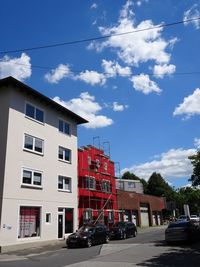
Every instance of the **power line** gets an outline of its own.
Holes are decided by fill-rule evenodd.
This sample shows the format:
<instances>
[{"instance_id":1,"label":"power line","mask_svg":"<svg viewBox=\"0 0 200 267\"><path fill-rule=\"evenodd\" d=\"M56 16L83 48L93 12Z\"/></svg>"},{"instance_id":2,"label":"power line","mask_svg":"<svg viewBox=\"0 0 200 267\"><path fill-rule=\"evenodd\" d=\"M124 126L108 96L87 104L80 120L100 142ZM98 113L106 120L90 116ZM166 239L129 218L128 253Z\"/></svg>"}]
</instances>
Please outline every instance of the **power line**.
<instances>
[{"instance_id":1,"label":"power line","mask_svg":"<svg viewBox=\"0 0 200 267\"><path fill-rule=\"evenodd\" d=\"M124 77L137 76L142 74L152 76L168 76L171 74L153 73L146 73L140 72L142 73L137 73L129 72L129 74L123 74L115 73L116 77L118 75ZM195 75L200 74L200 71L192 71L190 72L176 72L170 75ZM31 64L32 69L33 68L44 70L51 70L56 68L46 66L32 65ZM30 66L30 65L25 64L21 63L13 62L9 62L5 60L0 60L0 64L2 62L9 64L11 64L23 66L29 68L30 68ZM69 75L74 73L78 74L86 72L83 70L75 70L71 69L70 71L69 69ZM99 74L108 75L114 75L113 73L105 72L101 72L94 70L86 70L89 71L98 72ZM59 68L56 70L65 71L67 70L63 68Z\"/></svg>"},{"instance_id":2,"label":"power line","mask_svg":"<svg viewBox=\"0 0 200 267\"><path fill-rule=\"evenodd\" d=\"M88 42L100 40L108 38L113 37L121 36L136 33L141 32L158 28L168 27L180 24L187 23L194 21L200 20L200 17L196 17L196 18L189 19L175 22L172 23L162 24L155 26L147 28L130 31L129 32L119 33L102 36L100 36L84 39L77 40L60 43L51 44L47 45L31 47L27 48L23 48L12 50L10 50L0 51L0 54L13 53L29 51L44 49L57 47L62 46L71 45Z\"/></svg>"}]
</instances>

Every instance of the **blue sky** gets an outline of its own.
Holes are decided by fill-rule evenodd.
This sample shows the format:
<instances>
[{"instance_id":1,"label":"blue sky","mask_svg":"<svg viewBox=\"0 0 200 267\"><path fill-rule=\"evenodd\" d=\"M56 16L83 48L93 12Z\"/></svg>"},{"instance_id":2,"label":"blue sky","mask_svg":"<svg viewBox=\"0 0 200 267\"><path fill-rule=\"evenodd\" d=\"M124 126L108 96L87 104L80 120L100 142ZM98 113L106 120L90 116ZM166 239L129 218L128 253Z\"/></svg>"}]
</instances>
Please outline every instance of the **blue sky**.
<instances>
[{"instance_id":1,"label":"blue sky","mask_svg":"<svg viewBox=\"0 0 200 267\"><path fill-rule=\"evenodd\" d=\"M91 144L97 145L101 143L107 151L109 141L111 159L115 162L120 162L121 171L129 170L142 178L148 179L154 171L159 172L171 185L176 187L185 186L192 172L192 167L188 159L200 146L200 129L199 125L200 105L200 59L199 54L200 32L200 19L168 27L156 27L166 24L200 17L200 1L187 0L183 1L169 0L141 0L127 1L123 0L95 1L67 0L20 1L1 0L1 10L0 23L1 27L0 54L0 79L11 75L32 87L89 120L88 124L79 127L78 134L78 140L79 146ZM49 48L23 51L23 49L97 37L107 36L111 37L99 40ZM22 49L16 53L6 51ZM136 32L123 35L118 34L136 31Z\"/></svg>"}]
</instances>

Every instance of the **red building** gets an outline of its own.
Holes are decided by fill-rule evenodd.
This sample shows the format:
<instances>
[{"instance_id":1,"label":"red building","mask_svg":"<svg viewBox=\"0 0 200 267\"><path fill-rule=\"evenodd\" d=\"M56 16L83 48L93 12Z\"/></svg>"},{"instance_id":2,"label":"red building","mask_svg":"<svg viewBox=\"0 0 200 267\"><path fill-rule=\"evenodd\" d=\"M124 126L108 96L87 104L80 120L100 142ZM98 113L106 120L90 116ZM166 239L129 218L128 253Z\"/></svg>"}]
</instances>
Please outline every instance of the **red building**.
<instances>
[{"instance_id":1,"label":"red building","mask_svg":"<svg viewBox=\"0 0 200 267\"><path fill-rule=\"evenodd\" d=\"M88 222L95 223L103 223L109 226L118 221L118 217L115 179L114 162L110 160L109 156L105 155L104 151L93 146L89 146L78 149L78 180L79 202L78 211L79 209L79 226L83 225L83 224Z\"/></svg>"}]
</instances>

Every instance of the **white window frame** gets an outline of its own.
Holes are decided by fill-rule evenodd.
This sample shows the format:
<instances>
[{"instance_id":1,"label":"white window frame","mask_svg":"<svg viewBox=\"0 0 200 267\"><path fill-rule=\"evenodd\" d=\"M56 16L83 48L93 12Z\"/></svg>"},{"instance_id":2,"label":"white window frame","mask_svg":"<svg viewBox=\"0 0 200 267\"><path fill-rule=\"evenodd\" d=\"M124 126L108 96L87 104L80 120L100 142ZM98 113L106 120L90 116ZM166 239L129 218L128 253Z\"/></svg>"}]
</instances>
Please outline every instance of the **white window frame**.
<instances>
[{"instance_id":1,"label":"white window frame","mask_svg":"<svg viewBox=\"0 0 200 267\"><path fill-rule=\"evenodd\" d=\"M19 241L30 240L39 240L41 237L41 226L42 222L41 218L42 210L43 207L42 206L34 205L34 206L30 204L26 205L28 204L21 204L19 205L18 206L18 212L17 223L18 221L17 229L17 233L16 237L18 241L21 240ZM20 215L20 211L22 207L29 208L34 208L32 207L39 208L40 210L40 216L39 214L40 221L39 225L40 235L33 237L28 237L20 238L18 234L19 232L20 227L19 226Z\"/></svg>"},{"instance_id":2,"label":"white window frame","mask_svg":"<svg viewBox=\"0 0 200 267\"><path fill-rule=\"evenodd\" d=\"M63 188L62 189L58 187L58 191L62 191L70 193L72 192L72 181L71 177L63 176L64 175L59 175L58 178L58 186L59 184L59 178L62 178L62 182ZM70 189L64 189L64 183L65 185L64 180L67 180L68 178L69 182Z\"/></svg>"},{"instance_id":3,"label":"white window frame","mask_svg":"<svg viewBox=\"0 0 200 267\"><path fill-rule=\"evenodd\" d=\"M44 140L40 138L36 137L26 133L24 133L24 139L23 150L34 153L35 154L44 155ZM26 148L25 146L25 142L26 136L31 137L33 140L33 149ZM37 151L35 150L35 146L36 140L42 141L42 152Z\"/></svg>"},{"instance_id":4,"label":"white window frame","mask_svg":"<svg viewBox=\"0 0 200 267\"><path fill-rule=\"evenodd\" d=\"M58 160L61 161L69 163L73 162L72 161L72 150L69 149L62 146L59 146L58 149ZM69 161L67 160L65 160L65 152L68 151L70 152L70 157ZM62 152L62 157L63 155L62 159L60 158L59 158L59 149L60 149L64 150Z\"/></svg>"},{"instance_id":5,"label":"white window frame","mask_svg":"<svg viewBox=\"0 0 200 267\"><path fill-rule=\"evenodd\" d=\"M35 188L42 189L43 177L43 172L38 170L32 169L26 167L22 167L21 176L21 187L26 187ZM30 185L29 183L24 183L23 180L23 175L24 171L32 172L31 173L31 181ZM35 185L34 182L34 173L40 173L41 175L41 185Z\"/></svg>"},{"instance_id":6,"label":"white window frame","mask_svg":"<svg viewBox=\"0 0 200 267\"><path fill-rule=\"evenodd\" d=\"M128 188L131 189L136 188L136 183L135 182L129 181L128 184Z\"/></svg>"},{"instance_id":7,"label":"white window frame","mask_svg":"<svg viewBox=\"0 0 200 267\"><path fill-rule=\"evenodd\" d=\"M51 224L52 222L52 213L50 212L45 212L45 223L47 224ZM48 223L47 220L47 215L49 215L50 220Z\"/></svg>"},{"instance_id":8,"label":"white window frame","mask_svg":"<svg viewBox=\"0 0 200 267\"><path fill-rule=\"evenodd\" d=\"M44 109L43 109L38 106L27 101L26 103L25 101L25 105L24 110L25 117L38 123L44 125L45 123L45 114ZM34 108L34 117L31 117L26 114L26 112L27 104L33 106ZM43 122L39 120L36 119L36 109L37 109L43 112Z\"/></svg>"},{"instance_id":9,"label":"white window frame","mask_svg":"<svg viewBox=\"0 0 200 267\"><path fill-rule=\"evenodd\" d=\"M71 136L71 124L70 123L66 121L61 118L58 118L58 131L63 134L66 135ZM63 131L60 131L59 127L60 121L64 124L68 124L69 128L69 133L66 133L64 130L65 127L63 127Z\"/></svg>"}]
</instances>

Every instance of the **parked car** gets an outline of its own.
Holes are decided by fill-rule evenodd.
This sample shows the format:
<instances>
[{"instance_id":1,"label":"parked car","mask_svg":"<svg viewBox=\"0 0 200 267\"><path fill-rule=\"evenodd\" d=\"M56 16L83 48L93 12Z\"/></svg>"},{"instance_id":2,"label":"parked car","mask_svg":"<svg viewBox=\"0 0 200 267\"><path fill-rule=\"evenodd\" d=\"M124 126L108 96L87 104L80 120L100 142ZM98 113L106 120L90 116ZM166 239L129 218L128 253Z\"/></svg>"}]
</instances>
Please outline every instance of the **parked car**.
<instances>
[{"instance_id":1,"label":"parked car","mask_svg":"<svg viewBox=\"0 0 200 267\"><path fill-rule=\"evenodd\" d=\"M110 230L111 232L111 238L126 239L124 238L131 237L136 237L137 233L137 228L134 223L130 222L118 222L114 224Z\"/></svg>"},{"instance_id":2,"label":"parked car","mask_svg":"<svg viewBox=\"0 0 200 267\"><path fill-rule=\"evenodd\" d=\"M189 221L190 219L190 217L186 215L180 215L177 220L178 221Z\"/></svg>"},{"instance_id":3,"label":"parked car","mask_svg":"<svg viewBox=\"0 0 200 267\"><path fill-rule=\"evenodd\" d=\"M200 219L197 215L191 215L190 218L191 221L196 222L198 223Z\"/></svg>"},{"instance_id":4,"label":"parked car","mask_svg":"<svg viewBox=\"0 0 200 267\"><path fill-rule=\"evenodd\" d=\"M80 246L90 247L95 244L105 243L109 243L110 237L110 233L108 229L105 225L101 224L97 224L99 225L85 225L81 227L78 231L68 236L67 241L66 239L66 244L68 248Z\"/></svg>"},{"instance_id":5,"label":"parked car","mask_svg":"<svg viewBox=\"0 0 200 267\"><path fill-rule=\"evenodd\" d=\"M175 221L177 222L170 223L165 231L165 241L169 243L169 242L182 241L188 241L193 240L197 238L199 238L200 230L200 228L197 226L191 221Z\"/></svg>"}]
</instances>

